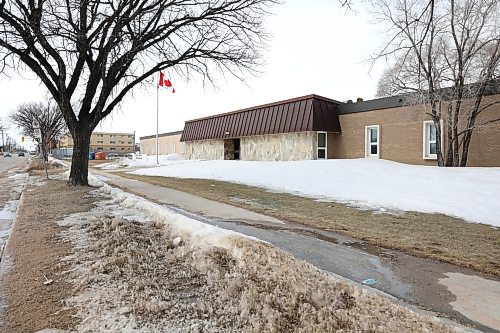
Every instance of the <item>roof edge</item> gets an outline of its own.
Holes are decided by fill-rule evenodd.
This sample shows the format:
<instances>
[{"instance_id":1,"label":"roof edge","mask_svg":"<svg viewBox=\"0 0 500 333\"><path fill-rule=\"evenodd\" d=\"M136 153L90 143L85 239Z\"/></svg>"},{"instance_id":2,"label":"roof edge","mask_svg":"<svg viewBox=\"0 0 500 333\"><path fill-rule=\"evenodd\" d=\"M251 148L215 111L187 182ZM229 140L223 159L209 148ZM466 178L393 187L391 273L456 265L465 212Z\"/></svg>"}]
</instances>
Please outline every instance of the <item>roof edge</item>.
<instances>
[{"instance_id":1,"label":"roof edge","mask_svg":"<svg viewBox=\"0 0 500 333\"><path fill-rule=\"evenodd\" d=\"M183 130L179 130L181 131L176 131L164 133L158 134L158 137L164 137L172 135L178 135L183 133ZM156 134L152 134L154 135L142 136L144 137L139 137L140 140L150 139L152 138L156 138Z\"/></svg>"},{"instance_id":2,"label":"roof edge","mask_svg":"<svg viewBox=\"0 0 500 333\"><path fill-rule=\"evenodd\" d=\"M341 102L318 95L312 94L307 95L269 103L232 111L213 115L194 119L188 120L184 123L188 123L217 117L230 115L253 110L267 107L271 107L283 104L291 103L304 100L313 99L317 99L336 104L345 104Z\"/></svg>"}]
</instances>

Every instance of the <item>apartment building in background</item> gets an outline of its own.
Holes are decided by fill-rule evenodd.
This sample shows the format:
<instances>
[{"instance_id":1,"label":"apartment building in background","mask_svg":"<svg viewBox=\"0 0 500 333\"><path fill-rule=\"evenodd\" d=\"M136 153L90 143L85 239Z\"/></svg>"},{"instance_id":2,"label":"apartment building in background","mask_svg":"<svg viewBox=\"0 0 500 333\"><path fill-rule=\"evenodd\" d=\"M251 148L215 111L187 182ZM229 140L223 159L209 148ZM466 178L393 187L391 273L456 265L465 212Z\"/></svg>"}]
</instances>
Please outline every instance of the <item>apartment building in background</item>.
<instances>
[{"instance_id":1,"label":"apartment building in background","mask_svg":"<svg viewBox=\"0 0 500 333\"><path fill-rule=\"evenodd\" d=\"M114 153L118 155L123 155L134 152L135 142L135 133L117 133L97 132L93 132L91 136L90 148L90 152L97 152ZM59 140L59 149L70 148L74 147L73 139L70 133L67 133Z\"/></svg>"}]
</instances>

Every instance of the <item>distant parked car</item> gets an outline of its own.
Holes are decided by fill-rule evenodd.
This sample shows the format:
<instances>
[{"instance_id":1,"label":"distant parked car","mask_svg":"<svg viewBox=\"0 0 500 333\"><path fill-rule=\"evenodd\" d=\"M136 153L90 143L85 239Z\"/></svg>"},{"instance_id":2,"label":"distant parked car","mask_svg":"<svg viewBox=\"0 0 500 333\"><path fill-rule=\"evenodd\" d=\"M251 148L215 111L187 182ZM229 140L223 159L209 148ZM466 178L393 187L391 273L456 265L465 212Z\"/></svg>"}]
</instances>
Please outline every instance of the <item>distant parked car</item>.
<instances>
[{"instance_id":1,"label":"distant parked car","mask_svg":"<svg viewBox=\"0 0 500 333\"><path fill-rule=\"evenodd\" d=\"M12 157L12 154L9 152L4 152L4 157Z\"/></svg>"},{"instance_id":2,"label":"distant parked car","mask_svg":"<svg viewBox=\"0 0 500 333\"><path fill-rule=\"evenodd\" d=\"M23 152L18 152L18 157L24 157L25 155L25 153Z\"/></svg>"},{"instance_id":3,"label":"distant parked car","mask_svg":"<svg viewBox=\"0 0 500 333\"><path fill-rule=\"evenodd\" d=\"M107 155L107 159L117 159L119 157L118 154L114 153L110 153Z\"/></svg>"},{"instance_id":4,"label":"distant parked car","mask_svg":"<svg viewBox=\"0 0 500 333\"><path fill-rule=\"evenodd\" d=\"M30 150L29 155L36 155L36 151L31 151Z\"/></svg>"}]
</instances>

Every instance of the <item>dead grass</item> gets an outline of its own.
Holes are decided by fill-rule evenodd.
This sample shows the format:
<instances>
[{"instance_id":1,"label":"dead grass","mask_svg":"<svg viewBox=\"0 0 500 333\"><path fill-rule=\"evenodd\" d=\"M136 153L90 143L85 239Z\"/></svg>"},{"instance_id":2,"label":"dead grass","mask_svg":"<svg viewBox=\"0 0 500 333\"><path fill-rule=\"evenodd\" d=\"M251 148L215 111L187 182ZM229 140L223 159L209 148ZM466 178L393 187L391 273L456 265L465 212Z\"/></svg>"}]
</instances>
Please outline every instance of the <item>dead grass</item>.
<instances>
[{"instance_id":1,"label":"dead grass","mask_svg":"<svg viewBox=\"0 0 500 333\"><path fill-rule=\"evenodd\" d=\"M30 164L28 168L28 171L36 171L45 170L45 165L41 159L39 158L33 158L30 160ZM50 170L57 169L61 170L65 166L55 161L50 161L48 162L47 163L47 169Z\"/></svg>"},{"instance_id":2,"label":"dead grass","mask_svg":"<svg viewBox=\"0 0 500 333\"><path fill-rule=\"evenodd\" d=\"M199 239L190 237L190 233L182 234L182 242L176 244L175 239L179 233L168 214L160 217L141 205L135 206L130 199L124 200L97 190L93 195L105 195L94 211L69 218L61 223L70 225L67 235L77 244L74 259L76 267L74 273L81 294L74 298L80 318L93 318L81 322L78 332L122 331L132 326L136 332L189 332L224 333L235 332L248 333L267 332L271 333L356 332L455 332L454 328L417 314L384 298L330 276L308 263L301 261L271 245L237 237L230 237L218 246L210 245ZM131 208L144 222L125 220L121 216Z\"/></svg>"},{"instance_id":3,"label":"dead grass","mask_svg":"<svg viewBox=\"0 0 500 333\"><path fill-rule=\"evenodd\" d=\"M424 257L428 257L491 274L500 275L500 229L495 229L488 225L467 222L441 214L428 214L413 212L408 212L401 216L386 214L375 214L371 211L360 210L341 203L318 202L313 199L280 193L272 193L260 188L220 181L196 179L185 179L134 175L121 172L121 176L175 189L213 200L233 205L280 219L311 226L365 240L370 243Z\"/></svg>"},{"instance_id":4,"label":"dead grass","mask_svg":"<svg viewBox=\"0 0 500 333\"><path fill-rule=\"evenodd\" d=\"M11 235L6 251L5 258L11 262L12 267L0 282L0 289L6 300L7 305L4 315L5 324L0 331L12 333L20 332L34 332L47 328L71 330L75 327L75 311L63 307L63 300L71 296L72 286L61 273L68 267L60 259L71 254L71 244L61 239L60 234L65 228L57 226L55 222L70 214L87 210L93 199L84 198L91 188L68 187L65 181L49 180L42 186L33 186L25 188L22 204L19 209L17 220ZM44 285L44 274L55 282L48 286Z\"/></svg>"},{"instance_id":5,"label":"dead grass","mask_svg":"<svg viewBox=\"0 0 500 333\"><path fill-rule=\"evenodd\" d=\"M89 167L97 166L98 165L111 162L116 160L89 160Z\"/></svg>"}]
</instances>

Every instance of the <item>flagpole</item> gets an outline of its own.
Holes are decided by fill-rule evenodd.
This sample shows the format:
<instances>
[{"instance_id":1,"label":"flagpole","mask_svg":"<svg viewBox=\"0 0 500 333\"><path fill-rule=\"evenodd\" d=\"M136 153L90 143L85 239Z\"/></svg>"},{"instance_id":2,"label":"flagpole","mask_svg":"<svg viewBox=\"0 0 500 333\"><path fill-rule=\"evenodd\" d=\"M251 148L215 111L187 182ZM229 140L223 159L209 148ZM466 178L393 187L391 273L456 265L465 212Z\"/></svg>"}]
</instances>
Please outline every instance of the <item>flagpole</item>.
<instances>
[{"instance_id":1,"label":"flagpole","mask_svg":"<svg viewBox=\"0 0 500 333\"><path fill-rule=\"evenodd\" d=\"M159 152L158 153L159 148L159 139L158 135L159 129L159 85L157 85L157 101L156 127L156 164L159 165L159 156L158 158Z\"/></svg>"}]
</instances>

